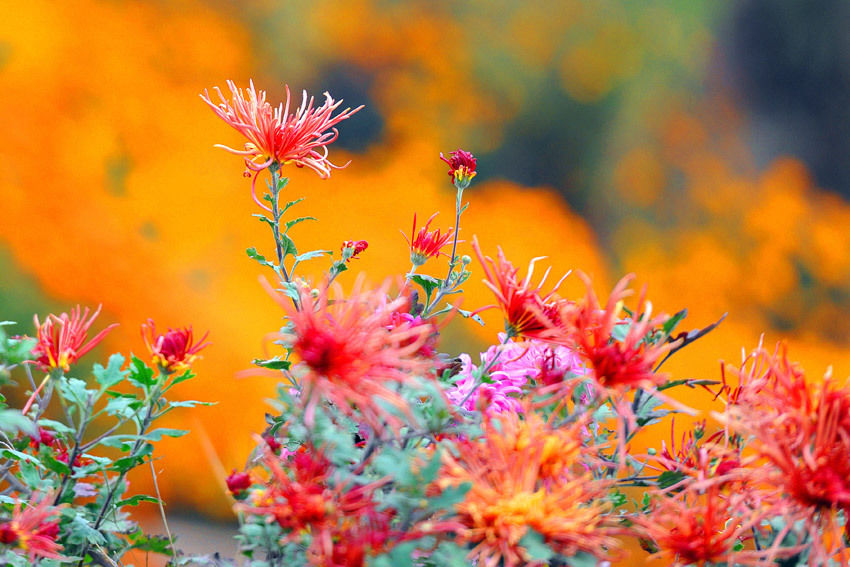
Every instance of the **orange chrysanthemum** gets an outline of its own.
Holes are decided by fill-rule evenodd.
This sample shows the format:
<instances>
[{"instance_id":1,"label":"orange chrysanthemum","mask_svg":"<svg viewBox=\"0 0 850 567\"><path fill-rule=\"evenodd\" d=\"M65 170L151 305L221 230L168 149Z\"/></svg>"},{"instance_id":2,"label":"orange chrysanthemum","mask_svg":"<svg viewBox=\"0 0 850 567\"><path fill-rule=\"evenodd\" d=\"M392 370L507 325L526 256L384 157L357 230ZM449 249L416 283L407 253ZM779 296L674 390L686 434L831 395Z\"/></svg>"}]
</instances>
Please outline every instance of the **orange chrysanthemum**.
<instances>
[{"instance_id":1,"label":"orange chrysanthemum","mask_svg":"<svg viewBox=\"0 0 850 567\"><path fill-rule=\"evenodd\" d=\"M720 417L735 430L753 437L752 448L773 466L775 472L766 479L776 486L785 497L778 512L785 516L789 530L795 524L802 525L802 536L810 546L810 565L824 565L828 559L839 553L843 565L850 564L850 554L842 540L842 529L838 517L841 510L850 511L850 382L837 383L828 372L822 380L808 380L800 367L789 361L786 347L780 344L772 355L760 346L738 371L741 386L735 391L734 403L728 403L726 412Z\"/></svg>"},{"instance_id":2,"label":"orange chrysanthemum","mask_svg":"<svg viewBox=\"0 0 850 567\"><path fill-rule=\"evenodd\" d=\"M560 306L568 303L555 297L556 291L568 274L565 274L547 294L541 295L542 289L551 268L546 270L539 284L535 286L531 282L535 263L543 257L534 258L530 261L527 276L521 280L518 276L518 269L507 259L499 247L496 260L483 256L477 238L473 238L473 248L482 266L485 277L484 284L494 293L505 318L506 333L512 337L541 338L541 334L547 330L546 321L556 320ZM479 312L495 306L488 306L478 310Z\"/></svg>"},{"instance_id":3,"label":"orange chrysanthemum","mask_svg":"<svg viewBox=\"0 0 850 567\"><path fill-rule=\"evenodd\" d=\"M97 345L116 324L109 325L86 343L88 330L100 312L101 306L89 317L90 310L86 308L83 312L78 305L70 314L64 312L57 316L51 313L42 324L36 314L34 318L37 334L37 343L32 352L34 362L41 369L46 372L58 369L68 372L71 365Z\"/></svg>"},{"instance_id":4,"label":"orange chrysanthemum","mask_svg":"<svg viewBox=\"0 0 850 567\"><path fill-rule=\"evenodd\" d=\"M226 81L232 98L229 102L218 87L213 88L222 102L215 104L206 90L201 97L220 118L247 138L244 151L221 145L216 146L244 157L246 166L250 171L259 172L275 163L282 165L293 163L298 166L311 168L323 179L330 177L332 168L340 168L328 160L327 145L338 138L338 132L334 126L360 110L363 106L353 109L347 108L334 116L334 112L343 101L335 101L328 93L324 93L326 99L324 104L315 108L313 96L308 99L304 90L301 106L290 115L290 90L286 85L286 103L274 108L266 101L266 91L255 89L252 80L245 92L231 81Z\"/></svg>"},{"instance_id":5,"label":"orange chrysanthemum","mask_svg":"<svg viewBox=\"0 0 850 567\"><path fill-rule=\"evenodd\" d=\"M364 289L361 277L351 294L345 298L337 284L329 288L323 286L315 298L306 287L301 287L299 304L304 308L296 310L288 297L275 293L274 297L287 312L291 330L281 337L301 364L300 387L300 400L304 407L306 424L312 425L317 405L329 401L340 410L367 424L378 432L388 425L396 431L404 422L402 416L412 419L408 405L396 389L398 384L414 385L431 371L433 364L421 355L423 345L430 337L434 328L394 317L395 312L407 312L408 299L403 295L392 301L387 299L389 283L375 290Z\"/></svg>"},{"instance_id":6,"label":"orange chrysanthemum","mask_svg":"<svg viewBox=\"0 0 850 567\"><path fill-rule=\"evenodd\" d=\"M531 559L522 539L536 531L554 552L568 558L581 551L603 558L616 544L606 523L607 504L603 501L608 485L595 479L582 467L581 422L560 430L553 429L529 408L523 420L518 413L508 412L485 418L483 439L457 441L456 456L449 452L443 453L444 464L437 482L439 489L470 483L471 487L463 501L455 506L456 519L464 527L458 531L459 541L472 547L468 557L483 567L531 565L542 565Z\"/></svg>"}]
</instances>

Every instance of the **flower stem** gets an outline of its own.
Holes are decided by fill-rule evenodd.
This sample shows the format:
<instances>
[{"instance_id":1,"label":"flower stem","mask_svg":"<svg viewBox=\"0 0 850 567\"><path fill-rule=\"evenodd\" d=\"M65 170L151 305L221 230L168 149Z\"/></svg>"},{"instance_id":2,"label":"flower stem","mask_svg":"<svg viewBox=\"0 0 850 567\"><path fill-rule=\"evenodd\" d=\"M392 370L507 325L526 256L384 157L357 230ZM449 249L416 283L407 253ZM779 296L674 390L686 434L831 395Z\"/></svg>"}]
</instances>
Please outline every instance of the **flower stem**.
<instances>
[{"instance_id":1,"label":"flower stem","mask_svg":"<svg viewBox=\"0 0 850 567\"><path fill-rule=\"evenodd\" d=\"M280 222L283 212L279 206L279 198L283 185L280 173L280 166L276 161L269 167L272 177L271 187L272 217L273 224L272 229L275 242L276 250L278 273L286 285L291 283L291 277L285 265L285 255L280 228ZM297 300L293 296L292 300L296 310L299 310L299 305Z\"/></svg>"},{"instance_id":2,"label":"flower stem","mask_svg":"<svg viewBox=\"0 0 850 567\"><path fill-rule=\"evenodd\" d=\"M457 262L456 251L459 233L459 222L462 211L461 206L463 189L459 188L457 189L456 204L456 218L452 249L447 276L444 285L448 285L451 276Z\"/></svg>"}]
</instances>

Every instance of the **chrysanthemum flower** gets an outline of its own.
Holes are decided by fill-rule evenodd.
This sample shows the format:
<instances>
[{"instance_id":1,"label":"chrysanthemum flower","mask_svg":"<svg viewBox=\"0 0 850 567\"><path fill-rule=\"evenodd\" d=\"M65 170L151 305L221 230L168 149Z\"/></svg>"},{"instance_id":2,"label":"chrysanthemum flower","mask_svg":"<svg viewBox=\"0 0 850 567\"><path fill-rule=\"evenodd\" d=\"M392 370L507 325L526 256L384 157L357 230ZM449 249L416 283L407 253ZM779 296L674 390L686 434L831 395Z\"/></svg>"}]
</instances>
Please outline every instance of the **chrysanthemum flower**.
<instances>
[{"instance_id":1,"label":"chrysanthemum flower","mask_svg":"<svg viewBox=\"0 0 850 567\"><path fill-rule=\"evenodd\" d=\"M450 228L445 234L442 234L440 229L433 231L428 230L431 223L438 213L434 213L420 230L416 233L416 214L414 214L413 221L413 225L410 238L406 235L402 233L409 245L410 251L410 259L412 264L417 267L423 265L430 258L448 254L442 252L442 248L451 242L451 239L454 234L454 230Z\"/></svg>"},{"instance_id":2,"label":"chrysanthemum flower","mask_svg":"<svg viewBox=\"0 0 850 567\"><path fill-rule=\"evenodd\" d=\"M70 314L62 313L58 316L50 314L42 324L36 314L34 321L37 333L37 343L32 352L34 362L41 370L48 372L58 369L68 372L71 365L97 345L116 324L111 324L101 331L86 343L88 330L100 312L101 306L89 317L90 310L86 308L83 312L78 305Z\"/></svg>"},{"instance_id":3,"label":"chrysanthemum flower","mask_svg":"<svg viewBox=\"0 0 850 567\"><path fill-rule=\"evenodd\" d=\"M484 284L494 293L505 318L506 332L513 337L541 338L541 333L547 330L547 320L557 320L559 306L566 302L556 297L555 293L568 274L565 274L548 294L540 295L550 269L545 272L539 284L535 286L531 282L535 263L542 258L535 258L530 261L527 276L521 281L518 276L518 271L499 248L496 260L483 256L476 238L474 238L472 246L483 268L485 277ZM494 306L488 306L478 310L479 312Z\"/></svg>"},{"instance_id":4,"label":"chrysanthemum flower","mask_svg":"<svg viewBox=\"0 0 850 567\"><path fill-rule=\"evenodd\" d=\"M483 439L458 441L456 453L443 453L444 464L437 482L440 489L467 483L472 484L463 501L455 506L456 519L464 526L458 533L458 541L472 547L468 557L482 567L535 565L523 543L523 538L533 532L539 534L552 551L567 558L583 551L602 558L617 545L606 522L607 504L603 499L608 487L604 482L595 480L583 469L579 458L582 452L581 431L584 423L575 423L565 429L553 430L534 413L528 410L523 420L518 413L508 412L485 419Z\"/></svg>"},{"instance_id":5,"label":"chrysanthemum flower","mask_svg":"<svg viewBox=\"0 0 850 567\"><path fill-rule=\"evenodd\" d=\"M735 430L755 438L750 447L773 466L775 472L764 479L780 489L785 497L778 512L785 516L788 526L802 525L802 538L810 545L810 565L826 564L828 558L840 553L844 565L850 562L850 553L842 542L842 527L838 518L840 510L850 510L850 382L837 383L828 371L821 381L807 379L802 369L789 361L785 347L781 345L772 355L762 348L753 355L751 364L745 364L739 373L745 386L720 417Z\"/></svg>"},{"instance_id":6,"label":"chrysanthemum flower","mask_svg":"<svg viewBox=\"0 0 850 567\"><path fill-rule=\"evenodd\" d=\"M368 242L364 240L353 241L351 240L345 240L341 247L342 258L344 262L348 262L353 259L357 259L357 256L368 248Z\"/></svg>"},{"instance_id":7,"label":"chrysanthemum flower","mask_svg":"<svg viewBox=\"0 0 850 567\"><path fill-rule=\"evenodd\" d=\"M450 152L448 159L440 152L440 159L450 166L448 174L457 188L462 190L468 186L476 174L476 166L477 160L472 154L461 149Z\"/></svg>"},{"instance_id":8,"label":"chrysanthemum flower","mask_svg":"<svg viewBox=\"0 0 850 567\"><path fill-rule=\"evenodd\" d=\"M485 353L481 353L481 367L488 368L489 381L479 384L475 377L478 368L473 364L469 355L465 353L460 355L461 369L453 388L447 391L447 397L455 404L471 411L477 407L479 396L485 396L489 402L487 412L520 411L522 403L519 398L525 388L534 384L543 384L557 374L559 381L564 380L566 375L575 376L583 375L585 371L577 354L569 348L557 345L550 345L541 341L531 340L520 342L504 342L505 335L500 334L500 340L503 344L491 346Z\"/></svg>"},{"instance_id":9,"label":"chrysanthemum flower","mask_svg":"<svg viewBox=\"0 0 850 567\"><path fill-rule=\"evenodd\" d=\"M597 383L604 388L622 389L663 385L667 380L667 374L653 372L654 368L669 351L673 345L665 341L649 342L646 338L669 318L665 315L653 317L651 304L645 300L645 289L640 297L633 316L625 319L623 309L623 300L631 294L628 286L634 275L629 275L620 280L613 290L605 306L601 306L588 277L582 273L578 274L587 286L587 294L583 302L576 304L561 303L557 318L552 323L551 330L543 335L546 340L573 347L583 356ZM614 339L615 329L626 327L624 336L621 340Z\"/></svg>"},{"instance_id":10,"label":"chrysanthemum flower","mask_svg":"<svg viewBox=\"0 0 850 567\"><path fill-rule=\"evenodd\" d=\"M62 559L60 552L63 546L56 542L59 533L58 508L50 505L52 498L48 495L33 494L30 500L31 504L25 508L19 499L15 504L11 519L0 525L0 543L14 546L27 553L30 561L34 563L39 558Z\"/></svg>"},{"instance_id":11,"label":"chrysanthemum flower","mask_svg":"<svg viewBox=\"0 0 850 567\"><path fill-rule=\"evenodd\" d=\"M191 326L181 329L175 329L169 328L165 334L158 334L153 319L148 319L146 323L141 326L142 337L151 356L152 362L160 368L163 373L170 374L175 372L180 373L187 371L199 356L197 353L210 344L204 342L208 335L208 332L201 338L198 344L194 344L193 331Z\"/></svg>"},{"instance_id":12,"label":"chrysanthemum flower","mask_svg":"<svg viewBox=\"0 0 850 567\"><path fill-rule=\"evenodd\" d=\"M338 285L322 286L315 298L306 287L301 287L299 304L305 307L300 310L295 309L288 297L272 292L279 304L286 310L291 329L281 337L301 364L300 391L299 399L304 408L306 424L312 425L317 406L328 401L339 410L367 424L375 431L383 431L388 424L395 431L404 423L402 415L412 419L408 405L396 389L397 385L414 385L432 371L433 364L421 356L420 349L433 331L432 326L394 320L394 312L406 312L407 298L403 296L393 300L387 300L389 282L374 290L364 289L361 277L350 294L346 298Z\"/></svg>"},{"instance_id":13,"label":"chrysanthemum flower","mask_svg":"<svg viewBox=\"0 0 850 567\"><path fill-rule=\"evenodd\" d=\"M238 509L249 514L274 519L284 531L284 539L297 542L307 534L311 540L306 556L310 564L323 567L334 566L360 567L365 564L365 558L385 552L391 539L402 535L390 526L394 511L388 508L379 510L373 497L375 490L387 483L384 479L365 485L357 485L334 479L330 462L321 451L309 446L303 446L298 450L281 458L267 451L262 462L270 475L254 503L237 504Z\"/></svg>"},{"instance_id":14,"label":"chrysanthemum flower","mask_svg":"<svg viewBox=\"0 0 850 567\"><path fill-rule=\"evenodd\" d=\"M664 559L666 565L676 566L699 565L773 565L777 554L758 548L750 541L764 519L770 518L769 512L757 504L758 500L751 497L749 485L738 484L736 490L729 490L725 479L717 475L711 480L704 480L710 475L711 460L704 451L696 470L677 491L656 491L652 494L649 512L633 517L637 534L643 538L643 546L653 553L647 560Z\"/></svg>"},{"instance_id":15,"label":"chrysanthemum flower","mask_svg":"<svg viewBox=\"0 0 850 567\"><path fill-rule=\"evenodd\" d=\"M206 90L201 97L220 118L243 135L248 140L243 151L220 145L216 146L243 157L249 170L258 172L275 163L282 165L293 163L299 167L309 167L323 179L330 177L332 168L340 168L328 160L327 145L336 140L338 132L334 126L360 110L363 106L353 109L347 108L334 116L334 112L343 101L336 101L326 92L324 104L314 108L314 99L303 92L301 106L290 115L290 90L286 85L286 102L274 109L266 100L266 92L262 90L256 91L251 80L246 91L236 87L232 81L227 81L231 97L229 102L219 88L213 88L221 101L215 104Z\"/></svg>"}]
</instances>

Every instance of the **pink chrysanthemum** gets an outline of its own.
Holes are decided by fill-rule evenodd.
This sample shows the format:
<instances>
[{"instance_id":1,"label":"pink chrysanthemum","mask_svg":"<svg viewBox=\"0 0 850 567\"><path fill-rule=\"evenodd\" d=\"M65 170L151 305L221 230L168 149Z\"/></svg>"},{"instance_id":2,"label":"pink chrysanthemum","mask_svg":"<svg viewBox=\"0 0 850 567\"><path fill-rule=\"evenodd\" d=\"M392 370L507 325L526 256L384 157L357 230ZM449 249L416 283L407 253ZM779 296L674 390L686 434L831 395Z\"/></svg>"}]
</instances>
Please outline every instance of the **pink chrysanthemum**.
<instances>
[{"instance_id":1,"label":"pink chrysanthemum","mask_svg":"<svg viewBox=\"0 0 850 567\"><path fill-rule=\"evenodd\" d=\"M32 352L34 363L47 373L58 368L68 373L71 365L97 345L116 324L110 325L101 331L86 343L88 329L101 311L100 305L89 319L90 310L86 308L83 312L78 305L70 314L63 313L58 316L50 314L42 324L36 314L34 318L37 334L37 343Z\"/></svg>"},{"instance_id":2,"label":"pink chrysanthemum","mask_svg":"<svg viewBox=\"0 0 850 567\"><path fill-rule=\"evenodd\" d=\"M468 354L460 354L462 366L459 379L455 383L454 387L447 392L447 396L454 404L471 411L475 409L480 399L488 400L487 412L520 411L522 404L518 398L526 387L532 384L541 384L554 374L558 374L562 380L565 375L580 376L586 372L577 354L569 348L562 346L551 346L541 341L531 340L523 342L504 342L505 335L500 333L500 339L504 344L494 345L481 355L481 369L488 368L487 374L490 381L479 384L475 376L479 368L473 364Z\"/></svg>"},{"instance_id":3,"label":"pink chrysanthemum","mask_svg":"<svg viewBox=\"0 0 850 567\"><path fill-rule=\"evenodd\" d=\"M281 336L301 365L299 400L304 406L306 424L312 425L317 405L329 401L338 409L366 423L375 431L381 431L387 427L396 430L403 424L402 415L411 418L410 409L396 388L398 384L413 385L432 372L433 362L421 356L420 350L433 332L433 326L398 320L393 313L406 311L407 298L403 296L393 300L387 300L388 284L374 290L366 290L360 277L348 297L343 295L339 286L322 286L316 298L305 286L300 289L300 310L295 309L288 297L274 293L274 297L287 312L291 330ZM396 408L396 412L388 411L387 405Z\"/></svg>"},{"instance_id":4,"label":"pink chrysanthemum","mask_svg":"<svg viewBox=\"0 0 850 567\"><path fill-rule=\"evenodd\" d=\"M181 329L169 329L165 334L157 334L155 324L152 319L148 319L146 323L141 326L141 334L153 361L164 373L169 374L176 372L182 373L188 370L193 362L199 357L197 353L210 344L204 342L209 333L207 333L201 338L198 344L194 344L193 332L191 326Z\"/></svg>"},{"instance_id":5,"label":"pink chrysanthemum","mask_svg":"<svg viewBox=\"0 0 850 567\"><path fill-rule=\"evenodd\" d=\"M0 524L0 542L19 548L27 553L29 560L33 563L40 558L63 559L59 551L63 548L56 540L59 533L58 508L50 505L52 498L48 495L33 494L30 505L24 508L21 501L16 502L10 520Z\"/></svg>"},{"instance_id":6,"label":"pink chrysanthemum","mask_svg":"<svg viewBox=\"0 0 850 567\"><path fill-rule=\"evenodd\" d=\"M328 93L324 93L326 99L323 105L314 108L314 99L303 92L302 105L290 115L290 90L286 85L286 103L274 108L266 101L266 92L262 90L256 91L251 80L246 91L236 87L232 81L226 81L232 98L229 102L218 87L213 88L220 98L221 103L215 104L206 90L201 97L221 119L238 131L247 139L244 151L221 145L216 146L238 155L244 156L246 168L257 173L275 163L282 165L293 163L297 166L310 168L324 180L330 176L332 168L340 168L328 160L327 145L336 140L338 132L334 126L360 110L363 106L353 109L347 108L334 116L334 112L343 101L335 101Z\"/></svg>"}]
</instances>

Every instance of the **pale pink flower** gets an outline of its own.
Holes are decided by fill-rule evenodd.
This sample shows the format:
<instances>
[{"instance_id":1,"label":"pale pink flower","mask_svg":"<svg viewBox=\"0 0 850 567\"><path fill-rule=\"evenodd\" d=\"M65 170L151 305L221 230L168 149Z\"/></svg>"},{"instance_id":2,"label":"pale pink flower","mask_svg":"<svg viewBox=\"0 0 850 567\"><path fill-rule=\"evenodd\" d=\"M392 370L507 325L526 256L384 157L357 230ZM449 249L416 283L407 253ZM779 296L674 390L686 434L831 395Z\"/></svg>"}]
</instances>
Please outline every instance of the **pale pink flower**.
<instances>
[{"instance_id":1,"label":"pale pink flower","mask_svg":"<svg viewBox=\"0 0 850 567\"><path fill-rule=\"evenodd\" d=\"M481 353L481 366L475 366L468 354L460 354L462 365L459 378L452 389L447 392L447 396L453 403L470 411L476 408L480 395L490 402L486 412L521 411L521 404L518 398L522 393L524 387L539 383L555 372L563 376L568 374L579 376L586 373L579 356L566 346L553 346L538 340L529 340L521 342L511 342L491 346L485 353ZM476 385L481 378L475 378L479 368L485 369L493 362L487 373L490 381ZM500 340L504 341L505 335L500 333Z\"/></svg>"}]
</instances>

